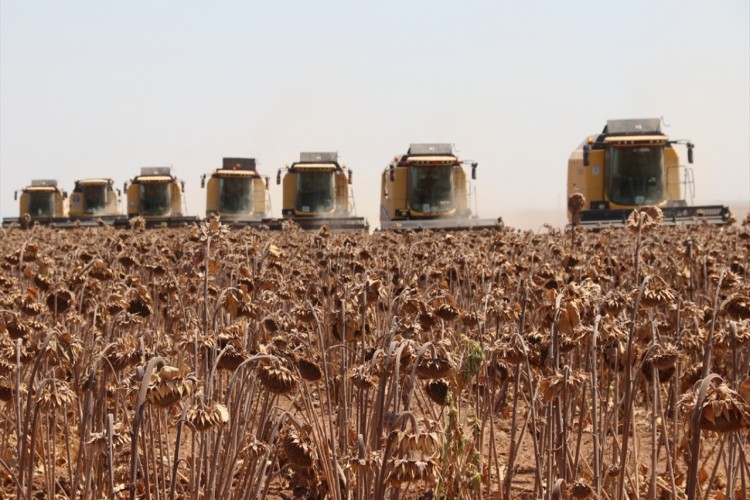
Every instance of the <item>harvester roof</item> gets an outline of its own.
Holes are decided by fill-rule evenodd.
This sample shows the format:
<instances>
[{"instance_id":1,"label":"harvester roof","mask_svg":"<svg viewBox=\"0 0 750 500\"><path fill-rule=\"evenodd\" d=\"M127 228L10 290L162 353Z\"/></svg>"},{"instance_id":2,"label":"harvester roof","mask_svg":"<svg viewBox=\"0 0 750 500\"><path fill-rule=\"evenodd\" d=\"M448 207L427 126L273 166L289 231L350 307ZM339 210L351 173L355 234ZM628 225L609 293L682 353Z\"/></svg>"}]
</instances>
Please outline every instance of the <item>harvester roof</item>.
<instances>
[{"instance_id":1,"label":"harvester roof","mask_svg":"<svg viewBox=\"0 0 750 500\"><path fill-rule=\"evenodd\" d=\"M133 182L144 183L162 183L174 181L175 179L171 172L171 167L141 167L141 174L133 179Z\"/></svg>"},{"instance_id":2,"label":"harvester roof","mask_svg":"<svg viewBox=\"0 0 750 500\"><path fill-rule=\"evenodd\" d=\"M256 158L223 158L222 170L241 171L256 171Z\"/></svg>"},{"instance_id":3,"label":"harvester roof","mask_svg":"<svg viewBox=\"0 0 750 500\"><path fill-rule=\"evenodd\" d=\"M415 155L426 156L453 155L453 148L451 144L447 143L416 143L410 145L407 155L413 156Z\"/></svg>"},{"instance_id":4,"label":"harvester roof","mask_svg":"<svg viewBox=\"0 0 750 500\"><path fill-rule=\"evenodd\" d=\"M664 145L668 143L667 137L661 130L661 118L648 118L646 119L628 119L608 120L601 134L597 135L595 141L591 135L584 143L589 142L593 149L602 149L606 146L621 146L642 144L657 145Z\"/></svg>"},{"instance_id":5,"label":"harvester roof","mask_svg":"<svg viewBox=\"0 0 750 500\"><path fill-rule=\"evenodd\" d=\"M338 152L301 152L300 155L300 163L338 163Z\"/></svg>"},{"instance_id":6,"label":"harvester roof","mask_svg":"<svg viewBox=\"0 0 750 500\"><path fill-rule=\"evenodd\" d=\"M83 185L105 185L112 184L113 180L109 178L91 178L87 179L76 180L76 184Z\"/></svg>"},{"instance_id":7,"label":"harvester roof","mask_svg":"<svg viewBox=\"0 0 750 500\"><path fill-rule=\"evenodd\" d=\"M172 177L171 171L171 167L142 167L141 170L140 176L167 176Z\"/></svg>"},{"instance_id":8,"label":"harvester roof","mask_svg":"<svg viewBox=\"0 0 750 500\"><path fill-rule=\"evenodd\" d=\"M657 118L649 118L647 119L630 119L608 120L602 133L610 136L617 135L661 135L661 119Z\"/></svg>"},{"instance_id":9,"label":"harvester roof","mask_svg":"<svg viewBox=\"0 0 750 500\"><path fill-rule=\"evenodd\" d=\"M31 181L31 187L57 187L57 180L51 179L36 179Z\"/></svg>"},{"instance_id":10,"label":"harvester roof","mask_svg":"<svg viewBox=\"0 0 750 500\"><path fill-rule=\"evenodd\" d=\"M57 184L57 180L49 179L35 179L37 180L32 180L30 185L25 188L24 191L43 192L50 192L58 190Z\"/></svg>"},{"instance_id":11,"label":"harvester roof","mask_svg":"<svg viewBox=\"0 0 750 500\"><path fill-rule=\"evenodd\" d=\"M289 169L291 171L303 170L308 171L326 171L337 170L341 171L342 169L338 162L338 152L302 152L300 155L300 161L293 163Z\"/></svg>"}]
</instances>

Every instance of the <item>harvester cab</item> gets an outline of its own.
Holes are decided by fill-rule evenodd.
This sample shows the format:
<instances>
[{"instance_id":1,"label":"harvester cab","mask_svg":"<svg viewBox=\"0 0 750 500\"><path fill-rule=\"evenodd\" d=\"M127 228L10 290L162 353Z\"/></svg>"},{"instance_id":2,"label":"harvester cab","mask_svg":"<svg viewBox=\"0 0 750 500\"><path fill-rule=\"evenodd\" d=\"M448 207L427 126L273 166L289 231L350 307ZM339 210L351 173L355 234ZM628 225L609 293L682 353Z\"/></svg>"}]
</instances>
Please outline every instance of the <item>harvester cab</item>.
<instances>
[{"instance_id":1,"label":"harvester cab","mask_svg":"<svg viewBox=\"0 0 750 500\"><path fill-rule=\"evenodd\" d=\"M142 167L140 175L132 179L130 185L126 183L124 187L127 194L127 218L142 217L145 221L147 227L173 227L182 226L198 221L196 217L183 215L183 204L184 181L178 181L171 171L171 167Z\"/></svg>"},{"instance_id":2,"label":"harvester cab","mask_svg":"<svg viewBox=\"0 0 750 500\"><path fill-rule=\"evenodd\" d=\"M260 225L269 214L271 209L268 191L268 177L261 177L256 168L256 160L252 158L224 158L222 168L214 170L207 182L205 173L201 179L201 187L206 187L206 216L215 214L220 216L221 220L235 226L247 226Z\"/></svg>"},{"instance_id":3,"label":"harvester cab","mask_svg":"<svg viewBox=\"0 0 750 500\"><path fill-rule=\"evenodd\" d=\"M467 176L467 168L471 167L471 180L476 179L477 162L462 162L455 153L451 144L411 144L406 154L395 158L385 169L381 176L381 200L380 221L381 229L465 229L498 228L502 227L502 219L479 219L472 213L470 204L471 188Z\"/></svg>"},{"instance_id":4,"label":"harvester cab","mask_svg":"<svg viewBox=\"0 0 750 500\"><path fill-rule=\"evenodd\" d=\"M693 195L692 170L681 164L675 145L682 144L687 150L688 163L693 163L693 142L670 140L661 129L661 118L645 119L609 120L600 135L588 137L570 156L568 164L568 199L575 194L583 195L585 206L576 208L577 214L568 211L569 220L578 224L591 226L624 224L634 208L646 205L659 206L664 214L664 223L669 224L703 221L718 224L727 224L731 215L727 206L692 206L686 199L686 195Z\"/></svg>"},{"instance_id":5,"label":"harvester cab","mask_svg":"<svg viewBox=\"0 0 750 500\"><path fill-rule=\"evenodd\" d=\"M3 226L9 226L15 223L20 223L25 226L36 224L47 225L53 223L62 223L67 221L68 207L68 194L59 187L56 180L48 179L31 180L31 185L24 188L21 192L19 204L19 218L3 218ZM19 201L18 190L14 194L14 199Z\"/></svg>"},{"instance_id":6,"label":"harvester cab","mask_svg":"<svg viewBox=\"0 0 750 500\"><path fill-rule=\"evenodd\" d=\"M282 184L282 172L283 174L283 198L282 215L284 219L296 221L303 229L316 229L325 225L332 229L341 230L367 230L369 226L364 218L356 217L351 186L353 173L346 166L338 162L338 155L335 151L325 153L301 153L299 161L278 171L276 184Z\"/></svg>"},{"instance_id":7,"label":"harvester cab","mask_svg":"<svg viewBox=\"0 0 750 500\"><path fill-rule=\"evenodd\" d=\"M91 222L95 220L100 220L106 223L114 223L118 219L124 220L121 214L120 201L121 194L120 190L114 188L114 181L109 178L94 178L90 179L77 180L70 196L70 221Z\"/></svg>"}]
</instances>

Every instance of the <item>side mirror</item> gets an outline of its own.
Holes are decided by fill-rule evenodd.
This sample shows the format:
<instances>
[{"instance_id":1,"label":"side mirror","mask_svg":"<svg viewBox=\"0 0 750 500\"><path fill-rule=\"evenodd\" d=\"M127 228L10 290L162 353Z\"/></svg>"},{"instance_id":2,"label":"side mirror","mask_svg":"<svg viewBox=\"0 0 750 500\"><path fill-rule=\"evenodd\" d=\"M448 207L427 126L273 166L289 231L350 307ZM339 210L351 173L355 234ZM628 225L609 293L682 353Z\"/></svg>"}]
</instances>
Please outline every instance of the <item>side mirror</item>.
<instances>
[{"instance_id":1,"label":"side mirror","mask_svg":"<svg viewBox=\"0 0 750 500\"><path fill-rule=\"evenodd\" d=\"M203 174L201 177L201 188L205 188L205 184L206 174Z\"/></svg>"},{"instance_id":2,"label":"side mirror","mask_svg":"<svg viewBox=\"0 0 750 500\"><path fill-rule=\"evenodd\" d=\"M66 191L62 191L62 193L63 199L67 199L68 195Z\"/></svg>"},{"instance_id":3,"label":"side mirror","mask_svg":"<svg viewBox=\"0 0 750 500\"><path fill-rule=\"evenodd\" d=\"M590 157L589 159L590 151L590 145L587 144L583 146L583 165L585 166L589 166L590 164Z\"/></svg>"},{"instance_id":4,"label":"side mirror","mask_svg":"<svg viewBox=\"0 0 750 500\"><path fill-rule=\"evenodd\" d=\"M351 170L348 170L348 184L351 185L352 185L353 174Z\"/></svg>"},{"instance_id":5,"label":"side mirror","mask_svg":"<svg viewBox=\"0 0 750 500\"><path fill-rule=\"evenodd\" d=\"M122 191L121 193L120 189L117 189L116 191L118 199L119 198L122 196Z\"/></svg>"},{"instance_id":6,"label":"side mirror","mask_svg":"<svg viewBox=\"0 0 750 500\"><path fill-rule=\"evenodd\" d=\"M693 155L694 144L688 141L687 145L688 159L688 163L692 164L694 160L694 153Z\"/></svg>"},{"instance_id":7,"label":"side mirror","mask_svg":"<svg viewBox=\"0 0 750 500\"><path fill-rule=\"evenodd\" d=\"M128 182L127 181L123 183L123 192L127 193L128 186Z\"/></svg>"},{"instance_id":8,"label":"side mirror","mask_svg":"<svg viewBox=\"0 0 750 500\"><path fill-rule=\"evenodd\" d=\"M281 184L281 169L279 169L278 173L277 171L276 184L279 185Z\"/></svg>"},{"instance_id":9,"label":"side mirror","mask_svg":"<svg viewBox=\"0 0 750 500\"><path fill-rule=\"evenodd\" d=\"M471 165L472 168L471 175L472 180L476 180L476 171L478 164L479 163L473 162Z\"/></svg>"},{"instance_id":10,"label":"side mirror","mask_svg":"<svg viewBox=\"0 0 750 500\"><path fill-rule=\"evenodd\" d=\"M14 200L16 200L17 202L18 196L18 191L16 191L18 190L14 191Z\"/></svg>"},{"instance_id":11,"label":"side mirror","mask_svg":"<svg viewBox=\"0 0 750 500\"><path fill-rule=\"evenodd\" d=\"M264 179L265 183L265 189L268 190L269 188L269 181L270 179L267 175Z\"/></svg>"},{"instance_id":12,"label":"side mirror","mask_svg":"<svg viewBox=\"0 0 750 500\"><path fill-rule=\"evenodd\" d=\"M184 194L185 188L185 181L181 181L180 183L181 187L181 192L183 192Z\"/></svg>"},{"instance_id":13,"label":"side mirror","mask_svg":"<svg viewBox=\"0 0 750 500\"><path fill-rule=\"evenodd\" d=\"M389 168L389 179L392 183L393 182L395 181L395 169L393 165L392 164Z\"/></svg>"}]
</instances>

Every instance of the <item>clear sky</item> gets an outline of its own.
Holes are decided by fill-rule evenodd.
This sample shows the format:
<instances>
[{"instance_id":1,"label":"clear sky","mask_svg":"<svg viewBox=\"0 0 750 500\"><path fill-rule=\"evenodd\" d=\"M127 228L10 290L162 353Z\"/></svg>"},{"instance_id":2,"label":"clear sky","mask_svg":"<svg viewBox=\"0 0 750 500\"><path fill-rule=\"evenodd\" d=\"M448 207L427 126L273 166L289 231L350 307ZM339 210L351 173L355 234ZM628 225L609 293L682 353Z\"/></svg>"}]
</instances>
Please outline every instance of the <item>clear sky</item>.
<instances>
[{"instance_id":1,"label":"clear sky","mask_svg":"<svg viewBox=\"0 0 750 500\"><path fill-rule=\"evenodd\" d=\"M747 0L509 1L199 1L0 0L0 215L17 216L13 193L34 178L55 178L70 191L76 178L111 176L119 186L143 166L170 165L187 184L187 213L204 215L205 195L198 177L219 166L223 156L257 157L261 173L272 177L271 194L274 215L280 216L281 189L273 183L277 169L298 159L300 151L335 151L354 172L354 192L358 214L378 224L380 173L394 155L404 153L412 142L453 142L463 158L478 161L478 206L480 217L504 216L510 223L527 224L514 213L544 211L553 223L564 221L567 158L586 136L600 131L608 118L664 117L669 137L695 141L696 203L721 202L750 205L750 4Z\"/></svg>"}]
</instances>

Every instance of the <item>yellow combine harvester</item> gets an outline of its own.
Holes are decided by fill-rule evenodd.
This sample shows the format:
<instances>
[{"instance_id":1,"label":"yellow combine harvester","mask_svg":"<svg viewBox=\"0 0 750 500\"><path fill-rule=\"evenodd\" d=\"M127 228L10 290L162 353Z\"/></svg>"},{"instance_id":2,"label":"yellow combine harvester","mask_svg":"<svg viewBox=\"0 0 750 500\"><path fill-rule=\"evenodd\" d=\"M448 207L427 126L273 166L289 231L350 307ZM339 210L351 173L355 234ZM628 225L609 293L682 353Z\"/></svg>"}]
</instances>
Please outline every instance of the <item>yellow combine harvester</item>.
<instances>
[{"instance_id":1,"label":"yellow combine harvester","mask_svg":"<svg viewBox=\"0 0 750 500\"><path fill-rule=\"evenodd\" d=\"M52 224L65 224L68 220L68 194L58 186L56 180L48 179L31 180L31 184L21 191L19 206L19 218L3 218L3 227L18 223L25 227L37 224L47 225ZM18 190L14 194L14 199L18 201Z\"/></svg>"},{"instance_id":2,"label":"yellow combine harvester","mask_svg":"<svg viewBox=\"0 0 750 500\"><path fill-rule=\"evenodd\" d=\"M256 160L252 158L224 158L222 168L214 170L206 184L206 174L201 177L201 186L206 188L206 216L219 215L222 221L236 227L249 226L259 226L268 222L266 218L270 213L270 198L268 194L268 177L262 178L256 169Z\"/></svg>"},{"instance_id":3,"label":"yellow combine harvester","mask_svg":"<svg viewBox=\"0 0 750 500\"><path fill-rule=\"evenodd\" d=\"M341 230L367 230L369 226L364 218L355 216L355 210L351 188L352 172L344 165L339 164L337 153L301 153L299 161L278 171L276 184L281 184L283 171L283 198L282 215L285 220L291 220L297 223L304 229L317 229L325 225L332 229Z\"/></svg>"},{"instance_id":4,"label":"yellow combine harvester","mask_svg":"<svg viewBox=\"0 0 750 500\"><path fill-rule=\"evenodd\" d=\"M145 221L147 227L172 227L183 226L198 220L195 216L188 216L183 214L183 205L184 181L178 182L177 178L172 175L170 167L142 167L140 175L132 179L130 185L125 184L125 189L127 193L127 218L142 217Z\"/></svg>"},{"instance_id":5,"label":"yellow combine harvester","mask_svg":"<svg viewBox=\"0 0 750 500\"><path fill-rule=\"evenodd\" d=\"M118 219L125 220L121 214L120 201L121 191L114 189L114 181L109 178L95 178L76 181L69 200L69 219L72 221L79 220L82 224L100 220L106 223L115 223Z\"/></svg>"},{"instance_id":6,"label":"yellow combine harvester","mask_svg":"<svg viewBox=\"0 0 750 500\"><path fill-rule=\"evenodd\" d=\"M719 205L705 206L691 206L686 200L686 192L692 197L694 187L691 169L681 165L674 144L684 144L687 150L688 163L693 163L693 142L671 140L660 130L661 119L644 119L609 120L600 135L588 137L571 155L568 164L568 198L577 193L585 197L585 205L580 213L580 225L603 225L624 224L633 209L645 205L659 206L663 210L665 224L688 223L705 221L716 224L727 224L730 218L729 207ZM573 222L573 214L568 212L569 221Z\"/></svg>"},{"instance_id":7,"label":"yellow combine harvester","mask_svg":"<svg viewBox=\"0 0 750 500\"><path fill-rule=\"evenodd\" d=\"M470 201L470 191L466 171L466 163L461 161L454 152L451 144L411 144L407 154L395 157L393 161L383 172L381 178L381 196L380 225L382 229L467 229L498 228L502 227L502 219L479 219L471 212ZM471 163L471 179L476 179L477 163Z\"/></svg>"},{"instance_id":8,"label":"yellow combine harvester","mask_svg":"<svg viewBox=\"0 0 750 500\"><path fill-rule=\"evenodd\" d=\"M125 219L120 214L119 191L113 190L113 179L96 178L76 181L72 194L68 197L67 193L58 187L56 180L33 180L31 185L22 190L19 208L19 218L3 218L3 226L7 227L14 223L19 223L26 228L35 224L50 225L60 228L95 226L101 223L114 224Z\"/></svg>"}]
</instances>

